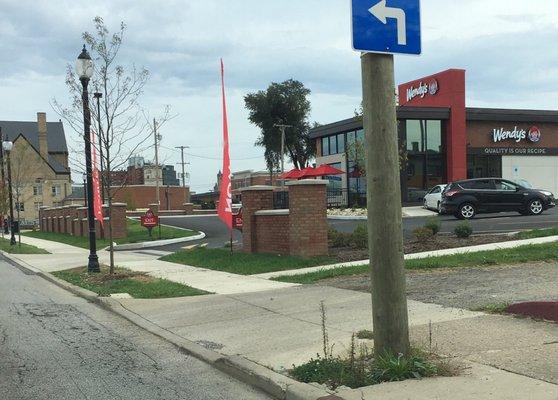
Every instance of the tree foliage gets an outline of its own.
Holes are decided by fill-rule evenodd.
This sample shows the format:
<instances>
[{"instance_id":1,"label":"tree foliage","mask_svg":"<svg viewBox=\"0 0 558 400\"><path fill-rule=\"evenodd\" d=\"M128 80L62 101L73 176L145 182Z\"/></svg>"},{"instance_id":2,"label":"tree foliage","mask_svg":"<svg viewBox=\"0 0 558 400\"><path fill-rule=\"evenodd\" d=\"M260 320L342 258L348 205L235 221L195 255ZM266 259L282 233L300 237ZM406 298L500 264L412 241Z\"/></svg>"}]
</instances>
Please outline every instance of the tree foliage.
<instances>
[{"instance_id":1,"label":"tree foliage","mask_svg":"<svg viewBox=\"0 0 558 400\"><path fill-rule=\"evenodd\" d=\"M267 89L245 95L245 105L249 112L249 121L261 129L261 134L255 145L265 147L265 157L267 166L270 171L277 168L280 162L281 148L281 130L275 124L281 124L293 126L285 129L285 152L296 168L303 168L307 166L310 160L315 154L315 144L309 137L310 124L309 117L311 106L308 97L312 92L299 81L290 79L281 83L272 83Z\"/></svg>"}]
</instances>

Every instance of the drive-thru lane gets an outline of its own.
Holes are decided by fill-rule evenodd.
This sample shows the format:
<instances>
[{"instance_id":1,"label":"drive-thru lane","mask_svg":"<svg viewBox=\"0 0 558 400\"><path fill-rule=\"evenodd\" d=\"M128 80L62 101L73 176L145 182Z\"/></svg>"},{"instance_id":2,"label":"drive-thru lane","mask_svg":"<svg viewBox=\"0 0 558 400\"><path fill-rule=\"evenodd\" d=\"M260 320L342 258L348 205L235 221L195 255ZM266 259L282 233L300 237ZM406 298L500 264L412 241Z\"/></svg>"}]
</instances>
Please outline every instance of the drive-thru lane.
<instances>
[{"instance_id":1,"label":"drive-thru lane","mask_svg":"<svg viewBox=\"0 0 558 400\"><path fill-rule=\"evenodd\" d=\"M475 233L503 233L529 229L546 228L558 226L558 209L554 208L546 211L541 216L523 216L517 213L483 214L477 216L470 222ZM225 246L230 239L229 231L216 215L206 215L202 216L188 216L166 217L160 218L163 224L202 231L206 234L206 238L197 241L160 247L158 250L169 251L176 251L187 245L202 243L207 243L208 247L216 248ZM366 220L346 220L328 219L329 225L333 228L343 232L351 232L360 224L365 224ZM415 218L404 218L403 223L405 237L411 237L413 230L426 222L427 217L419 217ZM451 233L460 221L449 215L440 216L442 233ZM233 230L233 240L240 241L242 237L241 232Z\"/></svg>"}]
</instances>

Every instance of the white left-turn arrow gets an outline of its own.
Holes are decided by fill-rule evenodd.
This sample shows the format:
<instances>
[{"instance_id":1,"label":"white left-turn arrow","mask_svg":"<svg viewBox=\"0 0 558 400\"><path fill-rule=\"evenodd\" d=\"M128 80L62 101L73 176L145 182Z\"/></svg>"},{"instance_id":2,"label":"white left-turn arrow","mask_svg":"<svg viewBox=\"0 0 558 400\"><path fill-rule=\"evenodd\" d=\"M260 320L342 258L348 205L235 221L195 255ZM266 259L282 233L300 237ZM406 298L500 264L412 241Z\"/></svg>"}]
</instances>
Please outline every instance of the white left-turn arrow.
<instances>
[{"instance_id":1,"label":"white left-turn arrow","mask_svg":"<svg viewBox=\"0 0 558 400\"><path fill-rule=\"evenodd\" d=\"M397 24L398 42L399 45L407 45L406 24L406 17L405 13L403 9L391 7L387 7L386 0L382 0L373 6L368 10L370 13L384 24L387 24L387 18L392 18L396 19Z\"/></svg>"}]
</instances>

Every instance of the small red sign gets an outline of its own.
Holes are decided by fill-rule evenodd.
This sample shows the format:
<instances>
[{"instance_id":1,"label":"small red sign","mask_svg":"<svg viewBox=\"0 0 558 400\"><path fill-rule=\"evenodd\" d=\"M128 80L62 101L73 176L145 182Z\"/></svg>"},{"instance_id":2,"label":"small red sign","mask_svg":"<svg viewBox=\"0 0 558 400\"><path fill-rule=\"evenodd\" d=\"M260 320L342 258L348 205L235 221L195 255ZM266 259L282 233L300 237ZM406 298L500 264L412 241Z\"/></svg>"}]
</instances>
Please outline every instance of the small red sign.
<instances>
[{"instance_id":1,"label":"small red sign","mask_svg":"<svg viewBox=\"0 0 558 400\"><path fill-rule=\"evenodd\" d=\"M155 215L151 209L150 209L144 214L146 215L141 216L141 225L147 228L152 228L158 225L158 216Z\"/></svg>"},{"instance_id":2,"label":"small red sign","mask_svg":"<svg viewBox=\"0 0 558 400\"><path fill-rule=\"evenodd\" d=\"M238 213L232 215L233 219L233 228L238 230L241 231L242 231L243 223L242 210L241 208L238 212Z\"/></svg>"}]
</instances>

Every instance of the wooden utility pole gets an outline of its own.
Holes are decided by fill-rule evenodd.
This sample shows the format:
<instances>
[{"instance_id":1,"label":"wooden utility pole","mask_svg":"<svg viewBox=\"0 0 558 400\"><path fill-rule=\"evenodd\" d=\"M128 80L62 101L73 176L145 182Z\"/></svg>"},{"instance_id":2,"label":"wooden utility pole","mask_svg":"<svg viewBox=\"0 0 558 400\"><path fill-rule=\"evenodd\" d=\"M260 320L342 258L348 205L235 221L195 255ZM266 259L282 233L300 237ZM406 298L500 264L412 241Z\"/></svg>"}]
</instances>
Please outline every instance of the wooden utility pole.
<instances>
[{"instance_id":1,"label":"wooden utility pole","mask_svg":"<svg viewBox=\"0 0 558 400\"><path fill-rule=\"evenodd\" d=\"M274 124L274 126L280 128L281 132L281 161L280 159L281 165L281 174L283 175L285 171L284 170L284 163L285 143L285 128L289 128L293 127L291 125L281 124ZM281 185L284 186L284 180L281 181ZM272 183L272 178L271 181Z\"/></svg>"},{"instance_id":2,"label":"wooden utility pole","mask_svg":"<svg viewBox=\"0 0 558 400\"><path fill-rule=\"evenodd\" d=\"M187 164L189 164L184 161L184 149L189 149L189 146L178 146L174 147L181 150L181 164L180 162L182 169L182 185L184 189L186 187L185 180L185 165ZM185 201L187 200L186 198Z\"/></svg>"},{"instance_id":3,"label":"wooden utility pole","mask_svg":"<svg viewBox=\"0 0 558 400\"><path fill-rule=\"evenodd\" d=\"M408 318L403 250L402 219L396 104L393 94L394 86L394 64L393 55L365 53L361 56L363 96L363 120L366 139L366 149L369 253L371 268L373 325L375 351L380 354L387 350L395 354L401 353L407 355L410 349L408 326Z\"/></svg>"}]
</instances>

